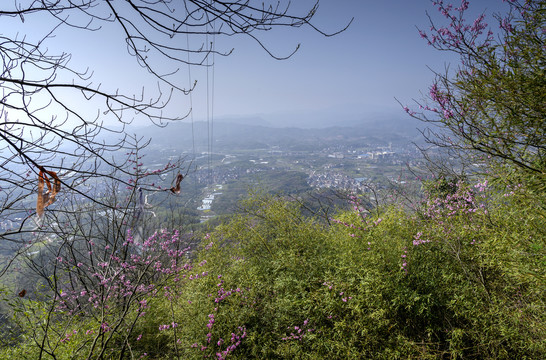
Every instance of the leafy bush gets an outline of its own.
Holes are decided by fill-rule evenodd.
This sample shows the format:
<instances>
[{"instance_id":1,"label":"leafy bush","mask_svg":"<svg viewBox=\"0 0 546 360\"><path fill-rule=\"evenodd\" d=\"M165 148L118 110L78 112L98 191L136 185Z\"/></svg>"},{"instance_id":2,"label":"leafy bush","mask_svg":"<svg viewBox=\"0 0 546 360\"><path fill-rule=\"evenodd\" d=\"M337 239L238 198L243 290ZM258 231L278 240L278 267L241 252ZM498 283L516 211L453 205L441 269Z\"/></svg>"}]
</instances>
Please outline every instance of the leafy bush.
<instances>
[{"instance_id":1,"label":"leafy bush","mask_svg":"<svg viewBox=\"0 0 546 360\"><path fill-rule=\"evenodd\" d=\"M201 249L192 264L154 279L155 289L139 298L139 306L123 319L108 343L101 343L102 353L88 352L92 358L128 358L144 356L151 359L192 358L371 358L380 359L403 358L538 358L546 352L546 319L544 313L545 263L543 217L537 215L536 206L522 186L503 187L483 181L473 184L456 181L446 185L445 180L430 183L421 211L409 213L396 206L379 209L372 215L364 211L357 197L353 198L353 210L338 214L331 226L302 215L296 203L278 197L256 194L241 204L244 212L204 237ZM37 301L21 299L19 319L29 319L20 323L23 334L19 348L3 349L2 358L35 357L44 346L36 339L42 339L57 358L76 358L98 338L85 334L90 330L100 331L102 323L97 316L69 317L65 310L48 317L47 310L52 299ZM52 321L47 337L31 327L45 320Z\"/></svg>"}]
</instances>

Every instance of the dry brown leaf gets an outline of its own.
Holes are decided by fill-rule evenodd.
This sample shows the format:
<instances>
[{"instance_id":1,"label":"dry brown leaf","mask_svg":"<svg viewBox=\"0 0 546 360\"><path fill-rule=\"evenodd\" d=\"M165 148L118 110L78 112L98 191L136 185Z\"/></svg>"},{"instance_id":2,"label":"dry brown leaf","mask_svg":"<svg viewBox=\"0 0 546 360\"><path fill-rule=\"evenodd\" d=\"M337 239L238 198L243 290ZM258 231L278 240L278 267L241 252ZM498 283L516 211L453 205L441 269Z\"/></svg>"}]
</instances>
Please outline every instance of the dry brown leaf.
<instances>
[{"instance_id":1,"label":"dry brown leaf","mask_svg":"<svg viewBox=\"0 0 546 360\"><path fill-rule=\"evenodd\" d=\"M45 207L51 205L55 200L57 194L61 188L61 183L56 173L52 171L48 171L41 169L39 174L38 181L38 195L37 199L36 212L40 219L43 215ZM54 181L53 188L47 175L51 176ZM44 182L47 187L47 190L44 194Z\"/></svg>"},{"instance_id":2,"label":"dry brown leaf","mask_svg":"<svg viewBox=\"0 0 546 360\"><path fill-rule=\"evenodd\" d=\"M180 184L182 180L184 177L183 175L179 173L177 176L175 184L175 186L170 188L169 190L173 193L175 194L179 194L181 190L181 188Z\"/></svg>"}]
</instances>

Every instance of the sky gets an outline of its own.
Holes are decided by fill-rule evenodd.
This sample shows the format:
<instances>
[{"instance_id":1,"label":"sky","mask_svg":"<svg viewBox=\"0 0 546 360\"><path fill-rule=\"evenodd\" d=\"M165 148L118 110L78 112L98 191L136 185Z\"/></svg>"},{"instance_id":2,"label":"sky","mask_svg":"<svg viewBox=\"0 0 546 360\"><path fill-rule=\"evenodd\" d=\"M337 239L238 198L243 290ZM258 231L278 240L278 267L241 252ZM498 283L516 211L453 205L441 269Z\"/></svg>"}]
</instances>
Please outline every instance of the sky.
<instances>
[{"instance_id":1,"label":"sky","mask_svg":"<svg viewBox=\"0 0 546 360\"><path fill-rule=\"evenodd\" d=\"M427 93L434 78L433 70L441 72L450 64L457 64L457 59L454 55L434 50L419 35L417 28L428 29L429 23L426 12L436 17L437 11L428 0L321 0L314 22L322 31L333 32L342 28L354 18L347 30L333 37L325 37L308 29L283 29L277 33L267 34L266 42L281 54L287 54L296 44L301 43L301 47L291 59L282 61L272 59L251 41L236 42L234 53L229 57L216 59L214 109L215 117L259 116L271 123L324 122L336 123L345 120L357 121L372 118L407 118L396 99L405 104L411 104L413 99L422 99L421 92ZM476 0L471 3L470 14L476 16L483 11L497 10L502 0ZM230 39L219 39L216 46L230 48ZM298 10L311 2L298 0Z\"/></svg>"},{"instance_id":2,"label":"sky","mask_svg":"<svg viewBox=\"0 0 546 360\"><path fill-rule=\"evenodd\" d=\"M343 28L353 20L347 30L333 37L326 37L310 29L281 29L264 34L265 43L278 55L288 54L300 43L300 48L289 60L274 60L250 39L216 39L217 48L234 48L233 54L228 57L216 57L214 73L214 117L236 117L260 118L271 124L303 124L320 126L377 117L405 117L395 97L402 101L410 101L412 97L420 97L420 90L426 90L433 78L433 73L426 67L443 68L447 57L431 49L418 35L416 25L427 23L425 11L430 8L427 0L397 1L337 0L322 0L313 22L321 30L331 33ZM311 1L298 2L297 10L303 10ZM200 111L196 109L194 115L200 119Z\"/></svg>"},{"instance_id":3,"label":"sky","mask_svg":"<svg viewBox=\"0 0 546 360\"><path fill-rule=\"evenodd\" d=\"M348 29L341 34L327 38L311 31L294 32L289 36L280 36L272 41L276 48L293 48L296 42L302 42L299 51L289 60L280 62L269 58L258 49L249 45L229 58L218 62L217 70L219 74L216 88L219 94L234 94L231 104L218 95L218 109L229 109L234 113L243 108L245 114L260 113L264 115L298 113L303 115L317 113L351 115L355 116L379 113L394 113L401 109L394 98L409 99L428 86L433 76L426 65L443 66L443 59L425 44L418 35L415 24L426 22L425 1L322 1L314 21L318 27L328 32L333 32L343 27L354 17ZM237 83L236 78L243 78L245 82ZM414 6L420 2L424 6ZM236 73L229 71L236 68Z\"/></svg>"},{"instance_id":4,"label":"sky","mask_svg":"<svg viewBox=\"0 0 546 360\"><path fill-rule=\"evenodd\" d=\"M436 51L420 38L417 28L427 29L429 25L426 11L434 16L437 12L429 0L320 0L319 8L312 22L315 26L328 33L342 29L353 19L347 30L333 37L325 37L309 28L278 28L258 35L272 52L280 56L288 54L300 43L300 48L289 60L274 60L253 40L247 37L214 37L216 50L227 52L234 49L230 56L214 56L214 68L191 68L191 79L198 82L192 96L178 96L172 100L167 112L185 114L191 109L192 113L186 120L223 119L245 119L281 126L319 127L377 119L403 119L407 117L397 100L405 105L423 97L434 78L433 70L441 72L450 64L457 65L457 58L448 53ZM127 55L123 38L116 36L118 29L106 25L101 31L85 34L77 31L60 29L49 43L50 51L64 51L72 53L72 64L84 69L88 67L93 73L92 81L104 88L117 88L138 94L142 87L153 92L156 88L155 81ZM471 14L476 15L485 10L490 14L501 6L502 0L473 0L470 6ZM310 0L292 1L291 10L303 15L315 2ZM25 24L37 33L51 27L47 19L39 18ZM190 72L182 66L178 74L181 84L189 84ZM198 44L201 40L189 37L191 45Z\"/></svg>"}]
</instances>

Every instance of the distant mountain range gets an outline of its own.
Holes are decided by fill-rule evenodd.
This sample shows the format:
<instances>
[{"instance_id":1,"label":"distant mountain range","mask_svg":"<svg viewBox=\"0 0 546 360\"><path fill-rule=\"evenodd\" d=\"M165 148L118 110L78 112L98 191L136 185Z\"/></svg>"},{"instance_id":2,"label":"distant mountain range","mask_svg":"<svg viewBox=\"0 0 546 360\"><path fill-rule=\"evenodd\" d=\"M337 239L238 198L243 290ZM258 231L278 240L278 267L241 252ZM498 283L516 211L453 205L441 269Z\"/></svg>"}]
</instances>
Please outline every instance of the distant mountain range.
<instances>
[{"instance_id":1,"label":"distant mountain range","mask_svg":"<svg viewBox=\"0 0 546 360\"><path fill-rule=\"evenodd\" d=\"M364 138L367 143L405 143L413 141L420 141L421 135L417 129L421 124L414 120L374 120L364 121L357 126L337 126L322 128L275 127L263 125L263 121L256 119L256 124L252 124L252 119L246 118L240 122L236 119L219 119L211 123L197 121L192 124L185 121L170 124L164 128L151 126L135 129L137 135L152 139L151 147L173 147L188 150L192 149L194 143L197 151L205 151L208 147L208 141L209 137L213 139L213 149L219 150L238 149L262 149L277 146L284 149L289 148L297 150L298 146L307 150L311 147L342 142L346 145L354 142L360 144Z\"/></svg>"}]
</instances>

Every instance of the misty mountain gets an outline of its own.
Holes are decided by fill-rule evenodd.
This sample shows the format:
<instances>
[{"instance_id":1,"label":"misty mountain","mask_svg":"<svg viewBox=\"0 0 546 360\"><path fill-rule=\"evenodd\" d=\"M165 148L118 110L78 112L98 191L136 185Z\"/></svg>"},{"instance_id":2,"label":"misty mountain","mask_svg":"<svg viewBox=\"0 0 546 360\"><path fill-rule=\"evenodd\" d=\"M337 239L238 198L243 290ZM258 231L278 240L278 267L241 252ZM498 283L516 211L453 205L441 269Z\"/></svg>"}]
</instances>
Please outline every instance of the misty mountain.
<instances>
[{"instance_id":1,"label":"misty mountain","mask_svg":"<svg viewBox=\"0 0 546 360\"><path fill-rule=\"evenodd\" d=\"M264 125L244 124L224 120L210 123L200 121L192 124L186 122L172 123L163 128L151 126L138 129L137 134L146 138L151 138L151 148L169 147L184 150L192 150L194 143L197 151L207 151L209 142L208 138L212 139L213 151L219 150L242 149L265 149L276 147L283 149L306 150L320 146L331 146L342 143L346 145L366 143L385 144L391 142L395 144L406 143L420 139L420 134L417 129L418 123L414 121L403 122L394 120L388 121L367 121L358 126L337 126L325 128L306 129L293 127L273 127Z\"/></svg>"}]
</instances>

